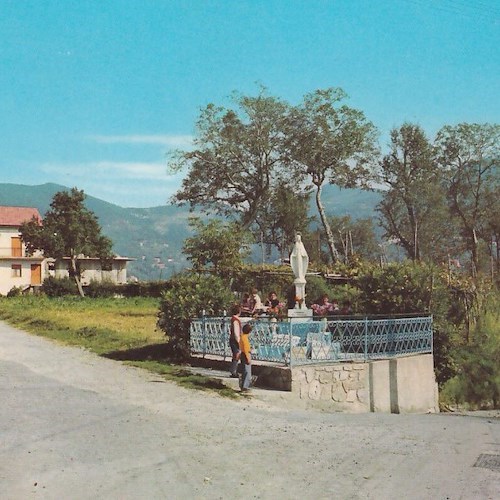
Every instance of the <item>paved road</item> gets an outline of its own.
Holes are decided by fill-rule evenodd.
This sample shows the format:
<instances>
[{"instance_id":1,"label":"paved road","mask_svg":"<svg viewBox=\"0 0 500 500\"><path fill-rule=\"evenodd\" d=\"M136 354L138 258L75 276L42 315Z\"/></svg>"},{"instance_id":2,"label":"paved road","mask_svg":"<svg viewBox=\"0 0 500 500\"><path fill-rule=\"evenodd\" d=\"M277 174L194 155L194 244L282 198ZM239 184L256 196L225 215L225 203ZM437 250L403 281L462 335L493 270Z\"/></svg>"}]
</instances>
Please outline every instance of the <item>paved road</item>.
<instances>
[{"instance_id":1,"label":"paved road","mask_svg":"<svg viewBox=\"0 0 500 500\"><path fill-rule=\"evenodd\" d=\"M374 414L352 415L314 412L289 407L286 398L228 400L198 392L187 391L143 371L125 366L115 361L100 358L80 349L62 347L12 328L0 322L0 496L3 500L46 499L230 499L234 498L285 499L479 499L498 498L500 491L500 470L473 466L481 454L500 455L500 419L449 415L392 415Z\"/></svg>"}]
</instances>

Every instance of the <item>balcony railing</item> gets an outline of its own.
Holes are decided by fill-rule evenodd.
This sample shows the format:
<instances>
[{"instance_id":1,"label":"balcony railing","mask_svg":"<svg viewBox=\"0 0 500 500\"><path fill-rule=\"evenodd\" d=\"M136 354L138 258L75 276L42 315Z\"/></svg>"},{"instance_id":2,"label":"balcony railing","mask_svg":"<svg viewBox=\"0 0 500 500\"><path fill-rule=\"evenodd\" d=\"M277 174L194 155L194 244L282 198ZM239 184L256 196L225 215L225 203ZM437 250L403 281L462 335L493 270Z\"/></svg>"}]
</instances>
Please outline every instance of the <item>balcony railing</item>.
<instances>
[{"instance_id":1,"label":"balcony railing","mask_svg":"<svg viewBox=\"0 0 500 500\"><path fill-rule=\"evenodd\" d=\"M0 247L0 257L14 257L12 258L21 257L25 257L27 256L25 250L20 248L13 248L10 246L8 247Z\"/></svg>"},{"instance_id":2,"label":"balcony railing","mask_svg":"<svg viewBox=\"0 0 500 500\"><path fill-rule=\"evenodd\" d=\"M28 255L28 254L24 248L22 249L14 249L11 247L0 247L0 258L21 258L36 257L40 257L41 253L36 251L34 255Z\"/></svg>"}]
</instances>

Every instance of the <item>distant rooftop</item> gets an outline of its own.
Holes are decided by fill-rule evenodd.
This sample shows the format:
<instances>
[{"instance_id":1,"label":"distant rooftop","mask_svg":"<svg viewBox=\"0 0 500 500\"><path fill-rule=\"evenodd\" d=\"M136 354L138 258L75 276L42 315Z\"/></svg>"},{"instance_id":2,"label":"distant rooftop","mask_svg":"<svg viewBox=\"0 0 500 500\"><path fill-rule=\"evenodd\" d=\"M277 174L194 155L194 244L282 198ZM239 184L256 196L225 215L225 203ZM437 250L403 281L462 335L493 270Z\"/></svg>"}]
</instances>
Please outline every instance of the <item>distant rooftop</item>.
<instances>
[{"instance_id":1,"label":"distant rooftop","mask_svg":"<svg viewBox=\"0 0 500 500\"><path fill-rule=\"evenodd\" d=\"M39 221L43 220L37 208L29 207L0 206L0 226L4 226L19 227L23 223L29 221L35 216Z\"/></svg>"}]
</instances>

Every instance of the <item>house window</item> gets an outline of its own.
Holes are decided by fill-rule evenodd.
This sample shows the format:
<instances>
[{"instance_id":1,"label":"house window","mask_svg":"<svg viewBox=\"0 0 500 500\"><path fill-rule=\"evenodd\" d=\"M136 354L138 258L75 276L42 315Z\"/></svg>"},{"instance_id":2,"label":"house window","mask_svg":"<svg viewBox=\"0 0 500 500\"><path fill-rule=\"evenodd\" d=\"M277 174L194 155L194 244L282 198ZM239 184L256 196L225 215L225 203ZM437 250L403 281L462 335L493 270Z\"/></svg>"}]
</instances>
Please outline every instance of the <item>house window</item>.
<instances>
[{"instance_id":1,"label":"house window","mask_svg":"<svg viewBox=\"0 0 500 500\"><path fill-rule=\"evenodd\" d=\"M11 276L14 277L21 277L22 275L22 268L21 264L12 264L11 269Z\"/></svg>"},{"instance_id":2,"label":"house window","mask_svg":"<svg viewBox=\"0 0 500 500\"><path fill-rule=\"evenodd\" d=\"M21 257L22 255L22 242L20 237L12 237L11 240L11 255L14 257Z\"/></svg>"}]
</instances>

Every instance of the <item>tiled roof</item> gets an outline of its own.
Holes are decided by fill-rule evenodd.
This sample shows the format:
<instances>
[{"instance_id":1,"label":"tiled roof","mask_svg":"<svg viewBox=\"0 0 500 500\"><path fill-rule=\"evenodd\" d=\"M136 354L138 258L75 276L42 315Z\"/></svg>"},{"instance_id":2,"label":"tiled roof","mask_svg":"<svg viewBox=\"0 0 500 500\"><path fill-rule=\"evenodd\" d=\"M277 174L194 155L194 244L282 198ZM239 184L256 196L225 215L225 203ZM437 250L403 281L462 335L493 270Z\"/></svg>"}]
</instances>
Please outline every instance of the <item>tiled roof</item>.
<instances>
[{"instance_id":1,"label":"tiled roof","mask_svg":"<svg viewBox=\"0 0 500 500\"><path fill-rule=\"evenodd\" d=\"M37 208L27 207L0 206L0 226L7 226L18 227L24 222L30 221L34 215L40 222L42 218Z\"/></svg>"}]
</instances>

